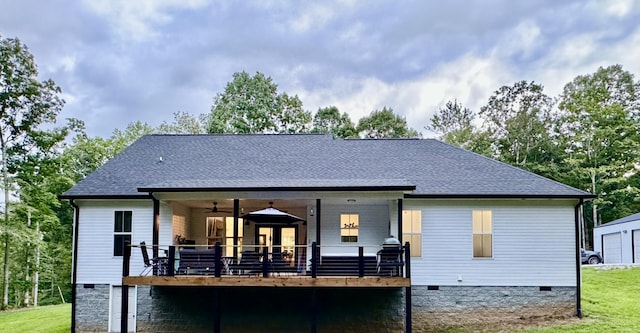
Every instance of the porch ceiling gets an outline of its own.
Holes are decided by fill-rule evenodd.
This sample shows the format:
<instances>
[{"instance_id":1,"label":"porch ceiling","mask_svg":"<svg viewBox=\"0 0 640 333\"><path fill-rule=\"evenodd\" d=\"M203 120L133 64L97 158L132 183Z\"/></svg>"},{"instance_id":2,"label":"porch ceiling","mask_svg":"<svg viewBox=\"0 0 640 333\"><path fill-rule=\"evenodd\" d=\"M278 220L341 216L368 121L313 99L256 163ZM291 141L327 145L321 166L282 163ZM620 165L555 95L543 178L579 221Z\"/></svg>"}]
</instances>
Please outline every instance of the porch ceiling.
<instances>
[{"instance_id":1,"label":"porch ceiling","mask_svg":"<svg viewBox=\"0 0 640 333\"><path fill-rule=\"evenodd\" d=\"M284 211L291 209L304 208L308 206L315 206L315 199L240 199L240 208L244 208L244 212L261 209L268 207L273 203L273 207ZM209 199L187 200L173 199L165 201L171 202L175 202L190 208L199 209L211 209L213 206L213 202L217 202L217 208L221 211L229 212L233 210L233 199L213 197ZM385 197L381 198L372 198L350 197L348 198L338 198L322 199L322 204L337 205L371 205L386 204L390 199Z\"/></svg>"},{"instance_id":2,"label":"porch ceiling","mask_svg":"<svg viewBox=\"0 0 640 333\"><path fill-rule=\"evenodd\" d=\"M262 208L269 207L269 203L272 202L274 207L280 209L284 209L300 207L304 207L311 202L308 200L302 200L294 199L290 200L280 199L242 199L240 202L240 207L247 209L248 208ZM213 202L217 202L217 206L219 210L232 211L234 199L230 199L210 198L212 199L196 200L170 200L173 201L178 202L183 205L192 208L212 208Z\"/></svg>"}]
</instances>

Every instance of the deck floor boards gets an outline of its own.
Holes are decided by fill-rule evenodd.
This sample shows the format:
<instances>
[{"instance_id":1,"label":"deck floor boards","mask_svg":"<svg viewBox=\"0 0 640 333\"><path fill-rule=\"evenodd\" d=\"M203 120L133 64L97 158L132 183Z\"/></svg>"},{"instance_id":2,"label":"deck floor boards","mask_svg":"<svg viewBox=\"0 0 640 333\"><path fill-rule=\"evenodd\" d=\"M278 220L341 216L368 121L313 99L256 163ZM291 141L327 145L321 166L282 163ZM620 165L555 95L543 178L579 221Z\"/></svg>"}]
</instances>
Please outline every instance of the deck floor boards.
<instances>
[{"instance_id":1,"label":"deck floor boards","mask_svg":"<svg viewBox=\"0 0 640 333\"><path fill-rule=\"evenodd\" d=\"M407 287L411 285L411 281L409 278L397 277L332 277L324 276L313 278L306 276L282 276L272 277L250 276L224 276L220 277L196 275L189 276L131 276L123 278L123 285L178 286L193 286L246 287L384 287Z\"/></svg>"}]
</instances>

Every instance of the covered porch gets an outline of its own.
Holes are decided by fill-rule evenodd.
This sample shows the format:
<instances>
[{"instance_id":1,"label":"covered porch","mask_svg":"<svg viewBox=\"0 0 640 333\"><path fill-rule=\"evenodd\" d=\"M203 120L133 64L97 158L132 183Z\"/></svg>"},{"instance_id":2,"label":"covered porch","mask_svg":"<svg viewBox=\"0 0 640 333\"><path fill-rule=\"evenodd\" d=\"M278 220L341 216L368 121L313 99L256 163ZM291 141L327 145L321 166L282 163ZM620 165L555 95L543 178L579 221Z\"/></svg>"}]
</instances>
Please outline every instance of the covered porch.
<instances>
[{"instance_id":1,"label":"covered porch","mask_svg":"<svg viewBox=\"0 0 640 333\"><path fill-rule=\"evenodd\" d=\"M136 242L124 249L122 286L182 287L227 288L249 287L312 290L312 296L326 288L385 289L404 289L406 331L411 332L411 298L410 243L402 243L403 228L402 207L404 188L381 191L292 192L288 191L265 192L162 192L150 191L154 204L153 238L144 250ZM256 222L246 217L248 213L270 206L302 219L285 223L267 221ZM143 250L148 251L147 273L138 274L139 267L131 267L137 256L142 257ZM319 313L310 313L310 332L316 332L315 318ZM392 236L397 239L396 243L383 247L383 242ZM212 331L220 332L219 310ZM128 288L122 288L122 299L127 299ZM308 301L315 310L315 296ZM385 249L391 249L391 254L384 255ZM122 308L123 314L126 306L123 301Z\"/></svg>"},{"instance_id":2,"label":"covered porch","mask_svg":"<svg viewBox=\"0 0 640 333\"><path fill-rule=\"evenodd\" d=\"M393 238L398 240L400 262L405 263L402 242L410 242L410 238L403 237L402 197L407 189L403 185L399 188L382 187L326 191L255 191L239 192L169 191L164 192L148 191L154 202L154 215L152 239L134 240L132 246L138 246L141 240L146 243L151 264L155 264L154 260L161 260L153 271L153 276L167 276L170 271L172 276L195 275L215 275L214 268L219 267L221 276L252 276L288 278L305 276L405 277L403 265L398 265L395 271L379 267L380 252L386 239ZM251 213L265 208L272 209L297 218L282 220L277 216L258 219L251 218ZM132 254L133 263L140 262L142 258L137 248ZM190 257L197 261L210 261L210 265L190 264ZM218 255L221 264L212 264L214 255Z\"/></svg>"}]
</instances>

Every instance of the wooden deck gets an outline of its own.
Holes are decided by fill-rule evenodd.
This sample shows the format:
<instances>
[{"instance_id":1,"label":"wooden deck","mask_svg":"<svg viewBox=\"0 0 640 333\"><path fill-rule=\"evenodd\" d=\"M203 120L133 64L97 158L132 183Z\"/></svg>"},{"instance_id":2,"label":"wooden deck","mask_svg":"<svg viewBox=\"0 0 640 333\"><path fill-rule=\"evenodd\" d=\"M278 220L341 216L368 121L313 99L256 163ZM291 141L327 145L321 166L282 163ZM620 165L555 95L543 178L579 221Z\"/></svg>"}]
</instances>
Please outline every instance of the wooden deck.
<instances>
[{"instance_id":1,"label":"wooden deck","mask_svg":"<svg viewBox=\"0 0 640 333\"><path fill-rule=\"evenodd\" d=\"M410 278L398 277L334 277L324 276L313 278L309 276L287 276L267 277L245 276L221 276L221 277L197 275L184 275L182 276L132 276L124 277L122 281L123 285L178 286L200 286L223 287L369 287L393 288L402 287L410 287L411 283Z\"/></svg>"}]
</instances>

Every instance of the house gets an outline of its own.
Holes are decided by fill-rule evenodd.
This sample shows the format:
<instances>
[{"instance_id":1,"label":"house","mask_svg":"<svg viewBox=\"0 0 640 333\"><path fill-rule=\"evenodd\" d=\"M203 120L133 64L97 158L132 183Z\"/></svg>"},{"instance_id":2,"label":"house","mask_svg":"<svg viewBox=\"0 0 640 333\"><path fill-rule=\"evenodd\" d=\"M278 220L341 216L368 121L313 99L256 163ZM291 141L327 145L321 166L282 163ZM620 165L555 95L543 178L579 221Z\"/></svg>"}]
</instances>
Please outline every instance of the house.
<instances>
[{"instance_id":1,"label":"house","mask_svg":"<svg viewBox=\"0 0 640 333\"><path fill-rule=\"evenodd\" d=\"M341 140L328 135L150 135L144 136L61 196L75 207L73 262L73 326L75 331L128 331L301 332L310 331L399 332L423 329L435 321L465 317L480 308L485 318L516 318L548 314L580 316L580 264L578 211L591 194L432 139ZM255 221L249 213L270 207L299 218L295 221ZM400 256L388 266L381 265L381 250L401 240ZM144 252L152 259L144 261Z\"/></svg>"},{"instance_id":2,"label":"house","mask_svg":"<svg viewBox=\"0 0 640 333\"><path fill-rule=\"evenodd\" d=\"M640 213L636 213L595 227L593 231L594 235L594 250L601 252L605 264L636 264L640 263Z\"/></svg>"}]
</instances>

